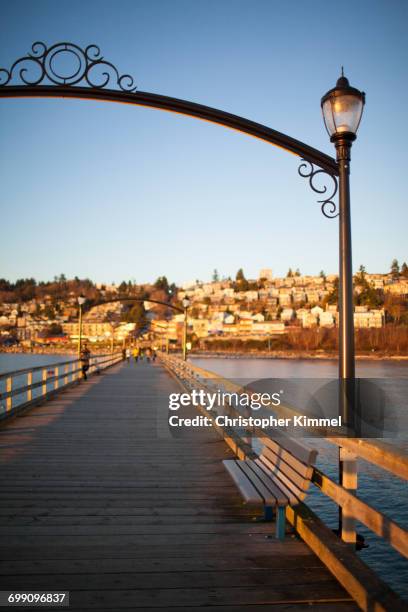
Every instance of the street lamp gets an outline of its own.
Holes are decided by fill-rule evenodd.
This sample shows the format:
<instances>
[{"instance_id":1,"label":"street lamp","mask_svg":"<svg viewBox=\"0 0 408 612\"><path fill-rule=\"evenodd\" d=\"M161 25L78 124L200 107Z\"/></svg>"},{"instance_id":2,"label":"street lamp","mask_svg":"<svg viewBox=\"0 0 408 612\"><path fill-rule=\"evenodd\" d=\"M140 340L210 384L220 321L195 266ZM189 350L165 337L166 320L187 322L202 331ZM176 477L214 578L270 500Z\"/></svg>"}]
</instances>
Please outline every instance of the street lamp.
<instances>
[{"instance_id":1,"label":"street lamp","mask_svg":"<svg viewBox=\"0 0 408 612\"><path fill-rule=\"evenodd\" d=\"M79 359L81 353L82 337L82 307L86 300L86 299L82 294L77 297L77 301L79 306L79 325L78 346L78 357Z\"/></svg>"},{"instance_id":2,"label":"street lamp","mask_svg":"<svg viewBox=\"0 0 408 612\"><path fill-rule=\"evenodd\" d=\"M348 80L344 75L342 68L342 76L337 80L336 87L328 91L321 100L321 104L325 125L331 141L335 145L339 170L339 374L341 389L341 395L340 408L345 426L352 425L352 419L355 367L354 340L352 256L349 179L350 169L350 150L360 123L365 102L365 94L357 89L350 86Z\"/></svg>"},{"instance_id":3,"label":"street lamp","mask_svg":"<svg viewBox=\"0 0 408 612\"><path fill-rule=\"evenodd\" d=\"M190 305L190 301L188 297L187 296L183 298L182 303L184 310L184 318L183 339L183 343L182 347L183 355L183 361L186 361L187 355L187 312L188 308Z\"/></svg>"},{"instance_id":4,"label":"street lamp","mask_svg":"<svg viewBox=\"0 0 408 612\"><path fill-rule=\"evenodd\" d=\"M365 94L350 85L343 71L334 88L328 91L320 101L325 125L331 141L335 144L339 175L339 294L338 300L339 306L339 412L347 432L355 431L355 364L352 253L349 176L350 172L351 147L356 135L361 119L365 102ZM356 489L356 458L339 446L339 480L341 485L350 489ZM350 516L343 515L342 507L339 507L339 533L346 542L355 543L355 520Z\"/></svg>"}]
</instances>

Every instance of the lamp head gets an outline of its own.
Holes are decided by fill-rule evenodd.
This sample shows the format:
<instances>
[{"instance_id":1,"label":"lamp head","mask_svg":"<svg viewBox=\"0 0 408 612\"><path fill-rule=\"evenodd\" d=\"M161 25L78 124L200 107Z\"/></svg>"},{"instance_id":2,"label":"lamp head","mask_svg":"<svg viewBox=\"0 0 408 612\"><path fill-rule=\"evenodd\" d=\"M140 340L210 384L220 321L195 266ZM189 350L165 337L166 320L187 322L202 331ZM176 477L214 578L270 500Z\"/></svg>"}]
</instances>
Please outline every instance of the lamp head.
<instances>
[{"instance_id":1,"label":"lamp head","mask_svg":"<svg viewBox=\"0 0 408 612\"><path fill-rule=\"evenodd\" d=\"M351 87L348 80L344 75L342 67L342 73L337 82L335 87L327 92L322 98L321 105L325 126L332 142L342 138L352 141L355 140L357 132L361 119L365 102L365 93L355 88Z\"/></svg>"}]
</instances>

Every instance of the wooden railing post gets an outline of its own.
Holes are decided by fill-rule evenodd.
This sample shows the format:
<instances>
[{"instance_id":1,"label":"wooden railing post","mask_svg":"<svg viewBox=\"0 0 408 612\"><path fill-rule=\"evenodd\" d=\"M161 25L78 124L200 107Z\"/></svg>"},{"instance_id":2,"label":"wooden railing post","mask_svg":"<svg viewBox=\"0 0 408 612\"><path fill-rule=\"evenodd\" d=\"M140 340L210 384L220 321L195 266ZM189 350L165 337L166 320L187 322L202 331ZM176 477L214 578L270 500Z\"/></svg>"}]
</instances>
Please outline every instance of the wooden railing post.
<instances>
[{"instance_id":1,"label":"wooden railing post","mask_svg":"<svg viewBox=\"0 0 408 612\"><path fill-rule=\"evenodd\" d=\"M58 379L59 373L59 367L56 367L54 370L55 381L54 382L54 389L58 389L59 385L59 377Z\"/></svg>"},{"instance_id":2,"label":"wooden railing post","mask_svg":"<svg viewBox=\"0 0 408 612\"><path fill-rule=\"evenodd\" d=\"M341 472L341 480L340 485L354 494L357 490L358 483L357 468L357 456L346 448L340 447L339 450L339 459L342 467ZM341 538L345 542L352 544L356 544L356 521L351 510L348 507L346 503L342 508Z\"/></svg>"},{"instance_id":3,"label":"wooden railing post","mask_svg":"<svg viewBox=\"0 0 408 612\"><path fill-rule=\"evenodd\" d=\"M32 372L29 372L27 375L27 386L29 386L31 387L33 380L33 376ZM32 399L32 390L30 387L27 391L27 401L31 401Z\"/></svg>"},{"instance_id":4,"label":"wooden railing post","mask_svg":"<svg viewBox=\"0 0 408 612\"><path fill-rule=\"evenodd\" d=\"M11 392L12 390L12 378L11 376L6 379L6 392ZM7 412L11 411L12 407L12 398L11 396L6 398L6 410Z\"/></svg>"},{"instance_id":5,"label":"wooden railing post","mask_svg":"<svg viewBox=\"0 0 408 612\"><path fill-rule=\"evenodd\" d=\"M43 380L42 389L42 395L45 395L47 392L47 368L44 368L42 371L42 382Z\"/></svg>"},{"instance_id":6,"label":"wooden railing post","mask_svg":"<svg viewBox=\"0 0 408 612\"><path fill-rule=\"evenodd\" d=\"M64 378L64 385L67 385L68 383L68 379L69 365L65 365L64 368L65 377Z\"/></svg>"}]
</instances>

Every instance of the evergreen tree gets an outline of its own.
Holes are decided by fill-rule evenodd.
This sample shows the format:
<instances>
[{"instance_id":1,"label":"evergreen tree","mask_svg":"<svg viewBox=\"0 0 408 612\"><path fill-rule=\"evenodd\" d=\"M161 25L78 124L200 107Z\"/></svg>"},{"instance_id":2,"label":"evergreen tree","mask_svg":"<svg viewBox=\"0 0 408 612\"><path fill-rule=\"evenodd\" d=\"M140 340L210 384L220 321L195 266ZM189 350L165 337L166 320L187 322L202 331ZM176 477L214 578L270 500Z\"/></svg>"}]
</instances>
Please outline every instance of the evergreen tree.
<instances>
[{"instance_id":1,"label":"evergreen tree","mask_svg":"<svg viewBox=\"0 0 408 612\"><path fill-rule=\"evenodd\" d=\"M49 319L54 319L55 317L55 311L53 307L53 306L48 304L47 306L46 304L44 311L44 315Z\"/></svg>"},{"instance_id":2,"label":"evergreen tree","mask_svg":"<svg viewBox=\"0 0 408 612\"><path fill-rule=\"evenodd\" d=\"M238 282L247 280L246 279L242 268L240 268L237 272L236 277L236 281Z\"/></svg>"},{"instance_id":3,"label":"evergreen tree","mask_svg":"<svg viewBox=\"0 0 408 612\"><path fill-rule=\"evenodd\" d=\"M363 285L367 282L366 279L366 270L364 266L360 265L358 273L355 275L354 280L355 284L364 286Z\"/></svg>"},{"instance_id":4,"label":"evergreen tree","mask_svg":"<svg viewBox=\"0 0 408 612\"><path fill-rule=\"evenodd\" d=\"M397 259L393 259L392 263L391 264L391 274L393 279L396 280L399 278L400 271L399 264Z\"/></svg>"},{"instance_id":5,"label":"evergreen tree","mask_svg":"<svg viewBox=\"0 0 408 612\"><path fill-rule=\"evenodd\" d=\"M168 293L169 288L169 284L167 279L166 276L161 276L159 277L158 277L154 284L154 287L157 289L161 289Z\"/></svg>"},{"instance_id":6,"label":"evergreen tree","mask_svg":"<svg viewBox=\"0 0 408 612\"><path fill-rule=\"evenodd\" d=\"M136 302L132 307L126 314L126 322L136 323L136 330L140 330L146 325L147 321L146 317L146 313L143 302Z\"/></svg>"},{"instance_id":7,"label":"evergreen tree","mask_svg":"<svg viewBox=\"0 0 408 612\"><path fill-rule=\"evenodd\" d=\"M249 284L245 276L242 268L240 268L237 272L236 277L236 281L234 285L234 289L238 291L247 291L249 288Z\"/></svg>"},{"instance_id":8,"label":"evergreen tree","mask_svg":"<svg viewBox=\"0 0 408 612\"><path fill-rule=\"evenodd\" d=\"M333 305L338 304L339 290L339 278L337 277L334 282L332 291L330 293L327 297L327 303L331 305Z\"/></svg>"}]
</instances>

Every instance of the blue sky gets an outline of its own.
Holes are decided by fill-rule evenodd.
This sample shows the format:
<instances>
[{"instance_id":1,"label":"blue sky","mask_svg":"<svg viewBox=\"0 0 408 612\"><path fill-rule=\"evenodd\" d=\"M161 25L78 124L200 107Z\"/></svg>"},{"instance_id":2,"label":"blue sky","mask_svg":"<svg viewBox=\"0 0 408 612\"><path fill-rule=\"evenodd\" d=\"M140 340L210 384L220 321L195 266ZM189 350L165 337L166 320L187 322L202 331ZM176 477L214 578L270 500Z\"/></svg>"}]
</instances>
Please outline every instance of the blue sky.
<instances>
[{"instance_id":1,"label":"blue sky","mask_svg":"<svg viewBox=\"0 0 408 612\"><path fill-rule=\"evenodd\" d=\"M106 282L134 279L141 283L165 274L175 282L209 278L215 267L222 276L234 275L241 266L249 277L255 277L261 267L271 267L276 275L284 275L290 265L306 273L338 271L337 221L323 218L315 194L297 173L298 159L282 150L233 131L189 118L150 109L88 101L18 99L0 101L0 197L1 215L0 276L12 279L31 276L43 281L61 273ZM14 60L26 54L36 39L49 44L67 40L82 46L97 43L106 59L134 77L139 89L191 100L241 115L288 134L335 156L321 119L320 97L335 84L342 64L351 84L367 92L367 102L352 158L353 268L363 263L369 271L387 271L392 259L408 260L407 238L408 216L406 189L407 14L408 4L404 1L289 2L274 0L157 0L81 1L3 1L0 28L0 66L8 68Z\"/></svg>"}]
</instances>

